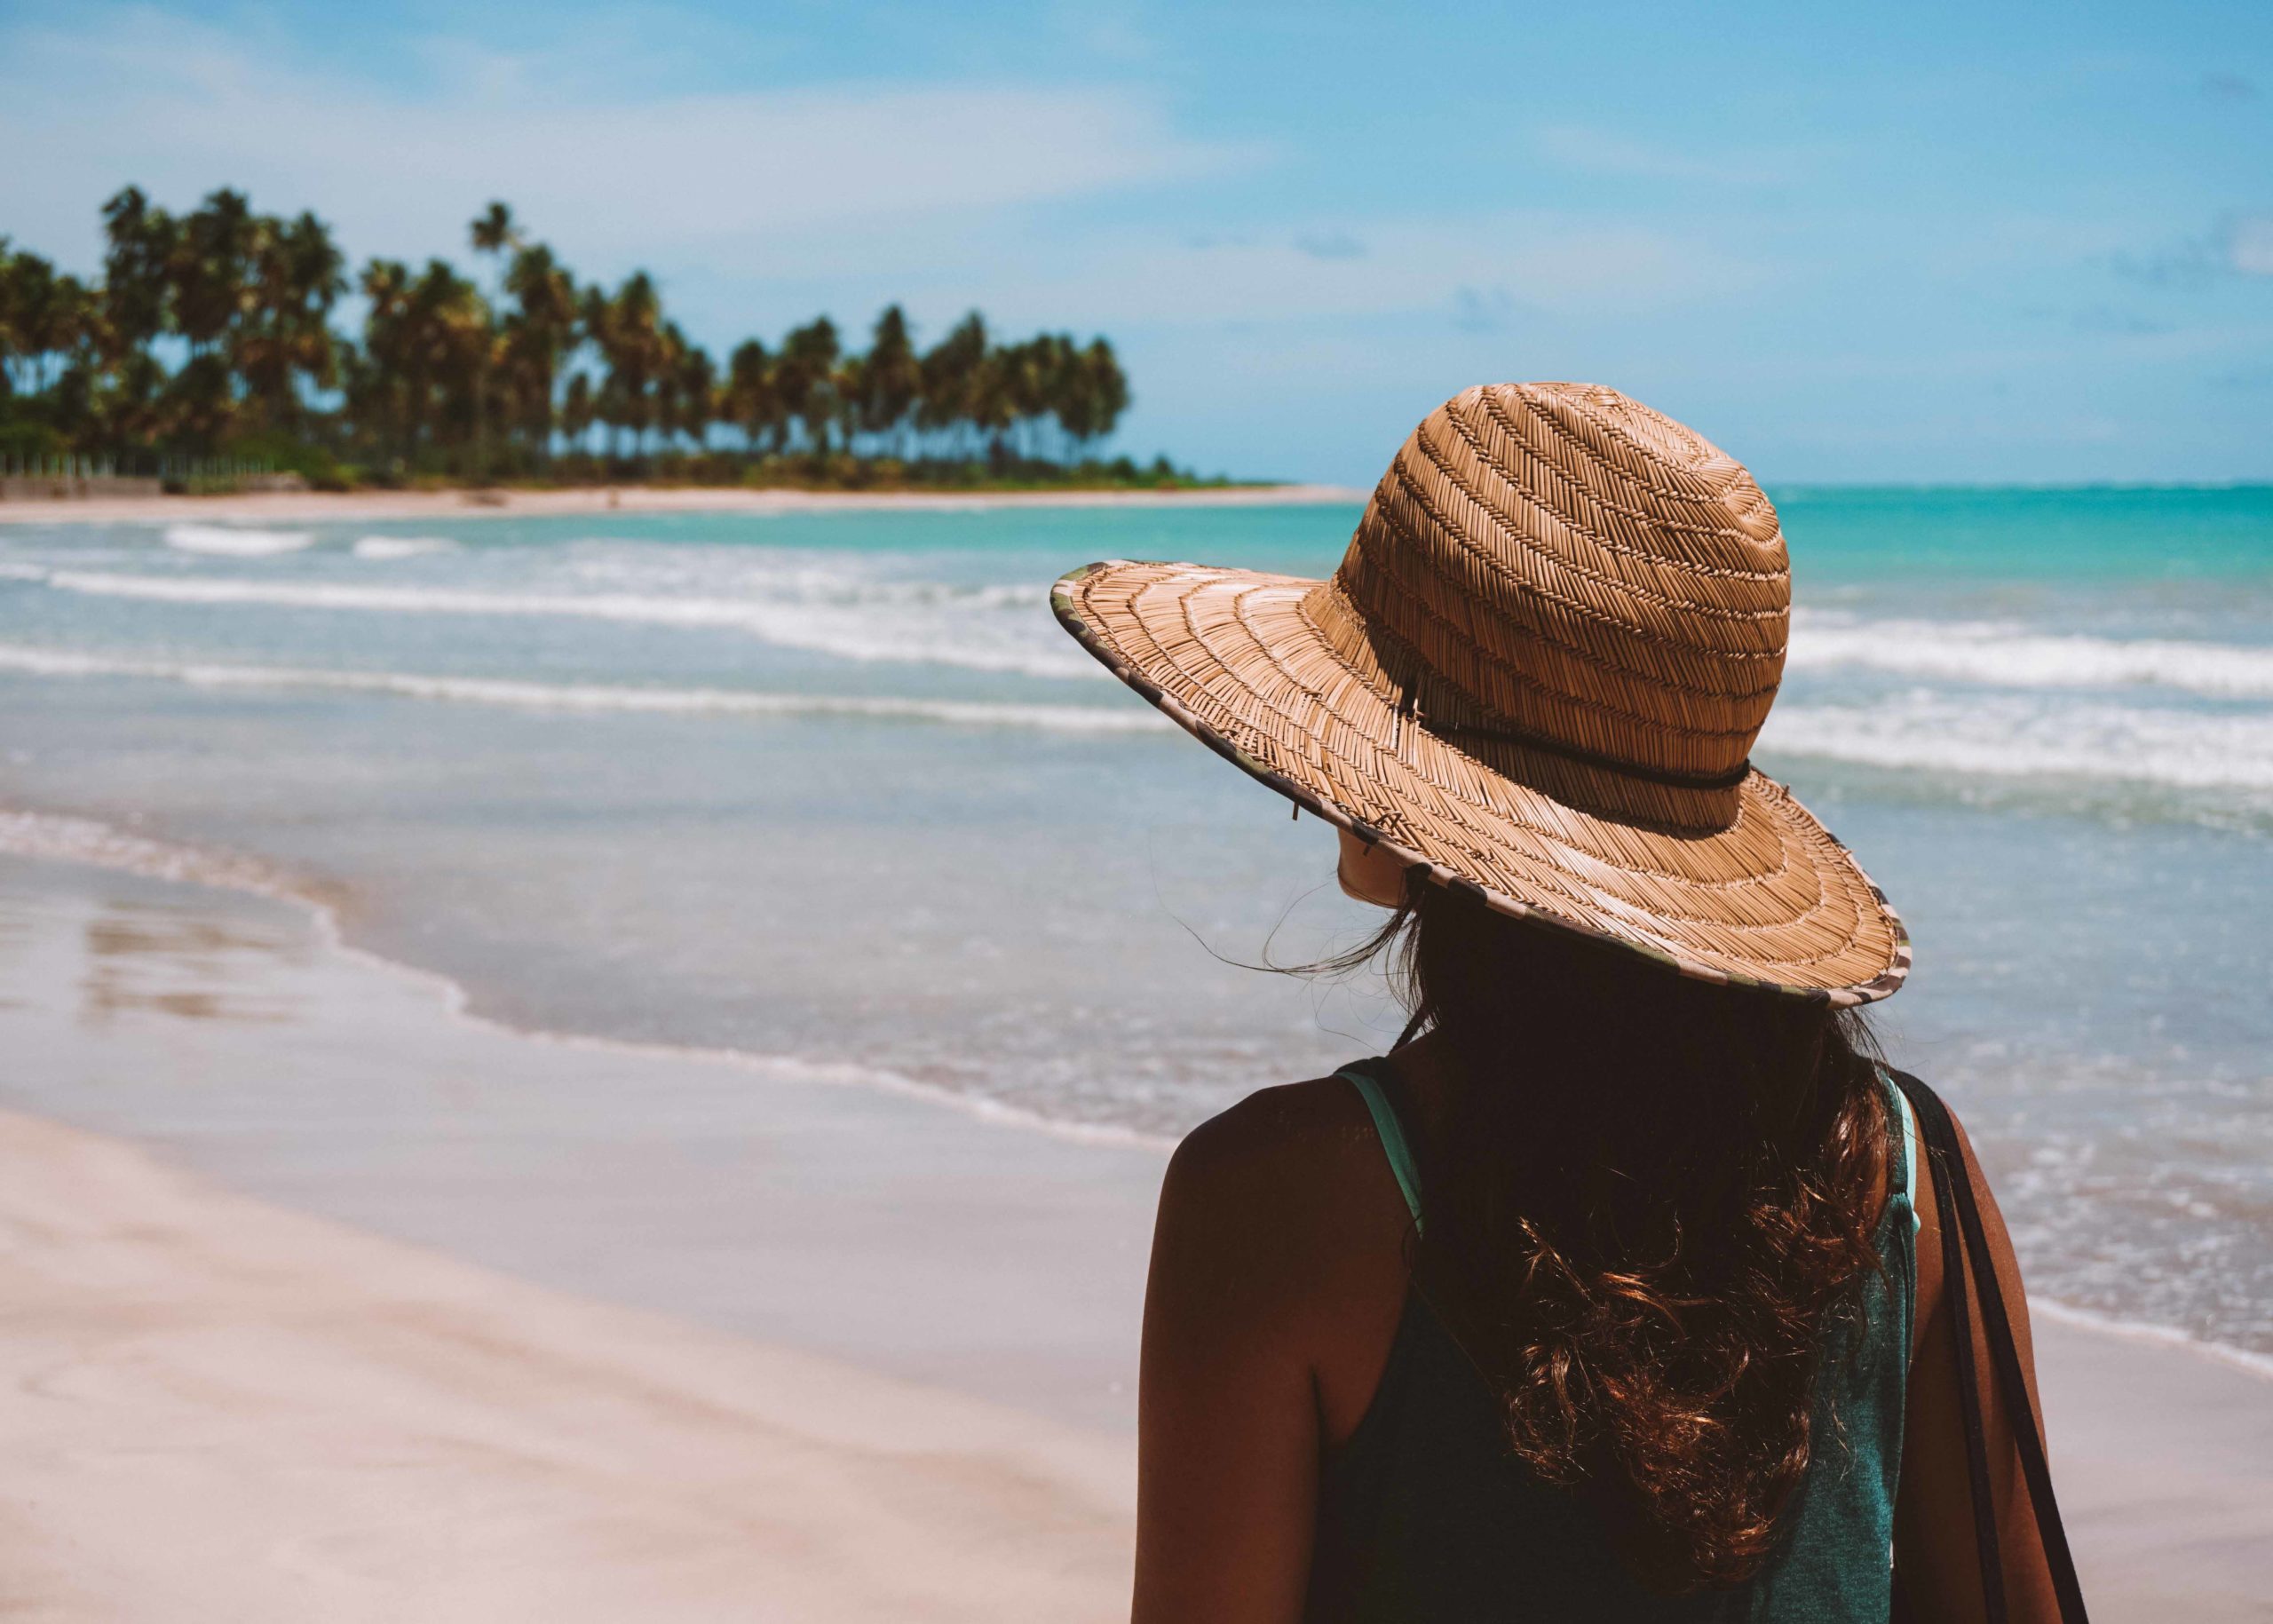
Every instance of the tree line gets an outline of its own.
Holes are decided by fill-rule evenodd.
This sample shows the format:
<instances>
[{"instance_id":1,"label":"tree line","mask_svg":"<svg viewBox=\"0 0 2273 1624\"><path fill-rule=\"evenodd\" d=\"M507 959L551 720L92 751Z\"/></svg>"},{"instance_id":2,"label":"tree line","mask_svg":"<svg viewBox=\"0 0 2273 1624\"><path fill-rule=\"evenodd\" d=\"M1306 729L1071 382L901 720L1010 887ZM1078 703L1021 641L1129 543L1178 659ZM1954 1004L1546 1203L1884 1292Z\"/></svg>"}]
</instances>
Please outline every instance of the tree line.
<instances>
[{"instance_id":1,"label":"tree line","mask_svg":"<svg viewBox=\"0 0 2273 1624\"><path fill-rule=\"evenodd\" d=\"M290 218L255 212L243 193L219 189L188 213L170 213L131 186L104 203L101 275L89 282L0 239L0 445L132 462L160 454L206 455L251 447L287 462L308 456L387 476L543 477L565 460L619 473L708 460L841 472L845 466L1038 471L1085 466L1129 405L1129 387L1109 340L1051 334L999 343L975 311L924 349L897 304L877 317L864 351L852 350L826 315L787 333L775 346L748 337L719 361L668 317L654 279L639 270L614 288L581 281L499 202L470 223L469 243L487 274L465 275L449 262L371 259L354 280L328 225L309 211ZM362 297L360 332L350 336L333 319L351 287Z\"/></svg>"}]
</instances>

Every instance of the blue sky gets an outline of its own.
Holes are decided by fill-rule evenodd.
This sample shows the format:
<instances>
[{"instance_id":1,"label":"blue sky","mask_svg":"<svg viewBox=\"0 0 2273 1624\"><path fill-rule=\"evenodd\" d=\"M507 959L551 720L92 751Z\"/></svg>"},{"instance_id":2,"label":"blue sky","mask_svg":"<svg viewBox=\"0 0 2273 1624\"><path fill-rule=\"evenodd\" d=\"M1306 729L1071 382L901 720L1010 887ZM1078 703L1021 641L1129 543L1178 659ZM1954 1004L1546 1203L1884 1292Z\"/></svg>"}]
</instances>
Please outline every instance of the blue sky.
<instances>
[{"instance_id":1,"label":"blue sky","mask_svg":"<svg viewBox=\"0 0 2273 1624\"><path fill-rule=\"evenodd\" d=\"M99 200L132 180L174 207L234 183L267 210L317 210L355 257L465 256L464 222L497 196L588 277L650 268L688 331L717 349L826 312L859 329L897 297L931 336L973 305L1014 334L1043 326L1113 337L1136 386L1121 446L1223 471L1368 484L1415 419L1464 384L1509 377L1610 382L1700 428L1770 480L2124 482L2273 478L2273 5L1525 6L429 4L126 6L0 1L0 232L81 269L93 265Z\"/></svg>"}]
</instances>

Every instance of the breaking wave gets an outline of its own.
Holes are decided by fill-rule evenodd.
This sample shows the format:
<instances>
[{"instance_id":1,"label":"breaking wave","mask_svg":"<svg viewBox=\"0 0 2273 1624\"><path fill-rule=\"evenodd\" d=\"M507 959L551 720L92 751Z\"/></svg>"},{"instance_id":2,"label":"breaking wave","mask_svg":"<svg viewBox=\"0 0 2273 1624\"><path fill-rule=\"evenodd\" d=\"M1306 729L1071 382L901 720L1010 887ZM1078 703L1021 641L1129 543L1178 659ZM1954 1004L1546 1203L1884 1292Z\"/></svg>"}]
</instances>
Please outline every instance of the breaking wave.
<instances>
[{"instance_id":1,"label":"breaking wave","mask_svg":"<svg viewBox=\"0 0 2273 1624\"><path fill-rule=\"evenodd\" d=\"M457 551L458 543L446 537L372 535L359 537L349 550L354 557L375 561L388 561Z\"/></svg>"},{"instance_id":2,"label":"breaking wave","mask_svg":"<svg viewBox=\"0 0 2273 1624\"><path fill-rule=\"evenodd\" d=\"M75 594L191 605L266 606L389 614L586 619L638 625L741 632L780 646L861 661L927 663L1049 678L1100 678L1105 674L1050 625L1041 585L960 585L874 577L825 565L796 566L730 582L680 572L661 562L582 562L571 571L586 590L522 591L338 581L252 579L11 566L4 574ZM1795 672L1859 669L1976 685L2029 690L2151 688L2220 700L2273 699L2273 646L2042 632L2007 622L1856 619L1802 611L1795 617L1787 669ZM189 550L249 558L305 547L305 534L173 526L168 543ZM352 545L354 555L370 560L400 559L453 549L444 537L365 535Z\"/></svg>"},{"instance_id":3,"label":"breaking wave","mask_svg":"<svg viewBox=\"0 0 2273 1624\"><path fill-rule=\"evenodd\" d=\"M163 544L180 551L202 555L240 558L259 558L295 552L308 548L315 541L313 533L211 526L186 523L169 526L162 534Z\"/></svg>"},{"instance_id":4,"label":"breaking wave","mask_svg":"<svg viewBox=\"0 0 2273 1624\"><path fill-rule=\"evenodd\" d=\"M1099 667L1049 624L1041 590L886 586L836 601L604 591L518 593L440 587L162 576L61 569L8 572L72 593L183 604L272 606L386 614L578 618L694 630L723 630L748 633L774 645L863 661L938 663L975 669L1051 677L1102 676ZM1029 606L1034 614L1012 616L1001 611Z\"/></svg>"},{"instance_id":5,"label":"breaking wave","mask_svg":"<svg viewBox=\"0 0 2273 1624\"><path fill-rule=\"evenodd\" d=\"M198 686L341 691L535 710L598 713L659 713L772 717L828 716L924 722L966 727L1006 727L1069 733L1154 733L1170 725L1154 710L1133 704L1120 708L960 701L894 696L780 693L726 689L563 684L426 674L136 659L0 644L0 671L49 677L125 677L170 681Z\"/></svg>"},{"instance_id":6,"label":"breaking wave","mask_svg":"<svg viewBox=\"0 0 2273 1624\"><path fill-rule=\"evenodd\" d=\"M2273 698L2273 648L2156 638L2129 639L2034 632L2006 622L1928 620L1834 621L1802 614L1796 615L1786 669L1806 670L1844 667L1997 686L2038 688L2152 686L2223 699Z\"/></svg>"},{"instance_id":7,"label":"breaking wave","mask_svg":"<svg viewBox=\"0 0 2273 1624\"><path fill-rule=\"evenodd\" d=\"M1792 704L1776 708L1762 731L1759 748L1763 754L1806 757L1888 767L1992 777L2063 775L2156 784L2188 789L2273 789L2273 715L2237 715L2117 705L2047 704L2021 696L1962 696L1915 693L1870 704Z\"/></svg>"}]
</instances>

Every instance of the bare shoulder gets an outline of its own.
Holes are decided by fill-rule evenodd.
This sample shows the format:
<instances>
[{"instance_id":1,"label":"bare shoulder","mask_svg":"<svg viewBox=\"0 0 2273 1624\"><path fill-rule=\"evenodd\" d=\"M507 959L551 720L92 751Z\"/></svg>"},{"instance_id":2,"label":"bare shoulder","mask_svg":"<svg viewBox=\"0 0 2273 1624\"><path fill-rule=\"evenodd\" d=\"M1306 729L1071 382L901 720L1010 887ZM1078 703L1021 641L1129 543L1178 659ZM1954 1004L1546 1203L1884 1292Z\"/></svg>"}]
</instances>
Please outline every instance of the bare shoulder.
<instances>
[{"instance_id":1,"label":"bare shoulder","mask_svg":"<svg viewBox=\"0 0 2273 1624\"><path fill-rule=\"evenodd\" d=\"M1257 1200L1282 1201L1290 1192L1347 1187L1338 1176L1354 1162L1382 1160L1364 1100L1345 1080L1327 1077L1261 1089L1193 1129L1180 1145L1170 1163L1164 1196L1207 1206L1250 1204Z\"/></svg>"},{"instance_id":2,"label":"bare shoulder","mask_svg":"<svg viewBox=\"0 0 2273 1624\"><path fill-rule=\"evenodd\" d=\"M1193 1130L1175 1154L1163 1185L1146 1301L1139 1408L1139 1501L1135 1616L1143 1619L1293 1619L1301 1612L1314 1529L1316 1479L1323 1449L1348 1434L1359 1382L1376 1379L1402 1306L1402 1282L1366 1281L1363 1256L1337 1239L1350 1200L1346 1180L1381 1174L1363 1099L1347 1081L1327 1079L1261 1090Z\"/></svg>"},{"instance_id":3,"label":"bare shoulder","mask_svg":"<svg viewBox=\"0 0 2273 1624\"><path fill-rule=\"evenodd\" d=\"M1346 1275L1358 1257L1381 1252L1394 1264L1406 1222L1403 1201L1362 1098L1344 1079L1325 1078L1260 1090L1192 1131L1171 1161L1160 1199L1160 1236L1203 1238L1214 1266L1231 1269L1282 1302Z\"/></svg>"},{"instance_id":4,"label":"bare shoulder","mask_svg":"<svg viewBox=\"0 0 2273 1624\"><path fill-rule=\"evenodd\" d=\"M1945 1097L1936 1095L1951 1128L1963 1176L1978 1200L1993 1206L1994 1199L1986 1173L1979 1161L1973 1140L1962 1117ZM1931 1177L1928 1159L1933 1153L1926 1142L1924 1120L1917 1120L1918 1138L1913 1145L1920 1156L1920 1164L1914 1170L1913 1180L1918 1192L1921 1221L1929 1232L1939 1226L1939 1195Z\"/></svg>"}]
</instances>

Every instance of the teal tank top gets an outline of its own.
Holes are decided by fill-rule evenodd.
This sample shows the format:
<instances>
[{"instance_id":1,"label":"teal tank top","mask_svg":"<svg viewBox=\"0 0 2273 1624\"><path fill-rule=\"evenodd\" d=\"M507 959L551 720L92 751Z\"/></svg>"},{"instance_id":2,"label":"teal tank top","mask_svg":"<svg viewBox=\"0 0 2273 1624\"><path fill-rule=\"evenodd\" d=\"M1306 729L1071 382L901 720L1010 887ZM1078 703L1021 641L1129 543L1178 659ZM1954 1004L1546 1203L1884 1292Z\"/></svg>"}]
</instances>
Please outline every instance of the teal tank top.
<instances>
[{"instance_id":1,"label":"teal tank top","mask_svg":"<svg viewBox=\"0 0 2273 1624\"><path fill-rule=\"evenodd\" d=\"M1576 1496L1539 1481L1509 1452L1490 1390L1427 1303L1410 1293L1382 1378L1360 1425L1323 1463L1306 1618L1317 1624L1430 1620L1434 1624L1506 1624L1584 1620L1602 1624L1886 1624L1891 1611L1893 1513L1898 1479L1915 1292L1915 1137L1906 1098L1888 1084L1895 1141L1892 1185L1875 1240L1884 1269L1864 1277L1860 1315L1841 1314L1830 1326L1813 1403L1811 1463L1783 1516L1777 1553L1754 1579L1737 1589L1670 1597L1648 1592L1633 1578L1595 1512ZM1416 1225L1422 1222L1422 1189L1390 1072L1377 1060L1343 1069L1364 1097Z\"/></svg>"}]
</instances>

